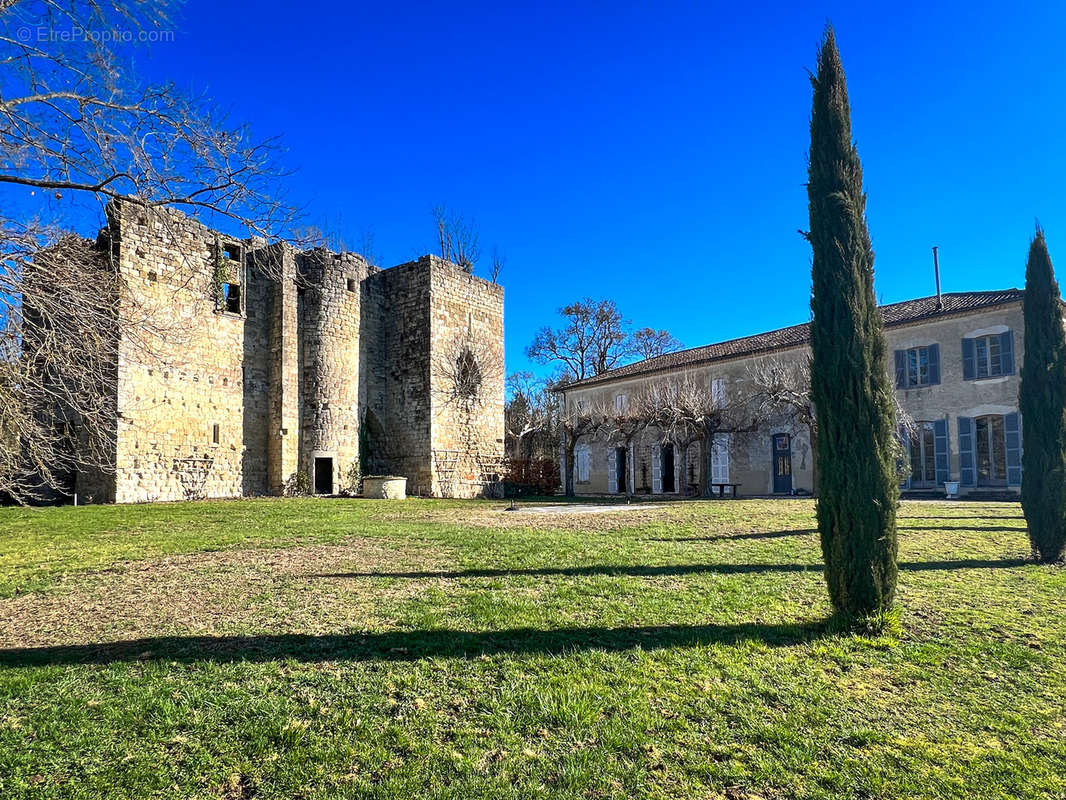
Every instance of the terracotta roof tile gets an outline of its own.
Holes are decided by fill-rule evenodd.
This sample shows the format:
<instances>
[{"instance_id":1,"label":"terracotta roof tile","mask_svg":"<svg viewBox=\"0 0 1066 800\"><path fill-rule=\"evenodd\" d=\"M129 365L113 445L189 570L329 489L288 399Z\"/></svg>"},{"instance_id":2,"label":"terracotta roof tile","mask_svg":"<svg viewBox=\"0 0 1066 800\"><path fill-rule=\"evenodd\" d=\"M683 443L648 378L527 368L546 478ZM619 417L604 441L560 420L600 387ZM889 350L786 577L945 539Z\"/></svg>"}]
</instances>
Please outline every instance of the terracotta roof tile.
<instances>
[{"instance_id":1,"label":"terracotta roof tile","mask_svg":"<svg viewBox=\"0 0 1066 800\"><path fill-rule=\"evenodd\" d=\"M560 388L582 387L645 374L670 370L805 345L809 339L809 322L764 333L669 353L613 369L596 376ZM938 317L949 316L1020 301L1023 295L1023 290L1012 289L978 292L946 293L942 295L943 307L938 309L936 295L880 306L885 327L894 327Z\"/></svg>"}]
</instances>

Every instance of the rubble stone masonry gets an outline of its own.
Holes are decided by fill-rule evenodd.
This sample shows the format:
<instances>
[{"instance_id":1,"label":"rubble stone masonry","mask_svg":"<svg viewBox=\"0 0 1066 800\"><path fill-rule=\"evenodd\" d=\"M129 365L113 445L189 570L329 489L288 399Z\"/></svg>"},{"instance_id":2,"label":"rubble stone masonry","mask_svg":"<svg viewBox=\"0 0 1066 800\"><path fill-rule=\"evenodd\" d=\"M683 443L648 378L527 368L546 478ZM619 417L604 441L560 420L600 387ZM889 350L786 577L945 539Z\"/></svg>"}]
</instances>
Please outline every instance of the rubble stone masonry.
<instances>
[{"instance_id":1,"label":"rubble stone masonry","mask_svg":"<svg viewBox=\"0 0 1066 800\"><path fill-rule=\"evenodd\" d=\"M283 246L227 238L169 208L150 212L133 204L115 202L108 207L108 225L99 241L110 250L123 285L119 306L124 323L118 361L115 469L109 486L94 478L94 500L136 502L281 493L295 472L303 471L316 491L334 493L347 489L352 468L363 474L391 473L407 477L409 494L477 495L494 485L493 467L503 454L503 290L431 255L382 271L357 256L318 250L300 253ZM446 366L457 346L471 351L482 379L477 396L458 407L452 402L454 371ZM439 451L458 453L442 481Z\"/></svg>"}]
</instances>

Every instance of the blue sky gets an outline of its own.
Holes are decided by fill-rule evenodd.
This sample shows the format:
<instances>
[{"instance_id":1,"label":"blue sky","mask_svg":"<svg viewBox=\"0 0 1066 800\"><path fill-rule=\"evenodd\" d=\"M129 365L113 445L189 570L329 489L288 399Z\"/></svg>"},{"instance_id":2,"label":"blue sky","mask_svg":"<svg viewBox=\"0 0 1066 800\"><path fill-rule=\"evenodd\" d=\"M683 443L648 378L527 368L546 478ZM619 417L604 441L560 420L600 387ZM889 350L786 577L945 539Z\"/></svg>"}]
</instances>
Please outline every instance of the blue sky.
<instances>
[{"instance_id":1,"label":"blue sky","mask_svg":"<svg viewBox=\"0 0 1066 800\"><path fill-rule=\"evenodd\" d=\"M1066 12L1061 4L945 3L438 3L213 2L189 0L178 20L176 42L152 46L139 57L142 74L210 93L237 120L246 120L263 136L283 133L291 197L307 206L309 220L353 241L371 228L386 266L432 248L431 206L442 202L477 221L486 252L496 243L505 256L507 370L526 368L524 350L538 325L557 322L556 307L581 296L612 297L635 324L668 329L689 347L807 320L810 250L796 231L807 226L805 179L811 69L823 24L833 20L851 91L854 131L864 165L879 298L887 302L933 293L930 246L939 245L945 292L1020 286L1035 218L1045 226L1053 258L1066 251L1066 59Z\"/></svg>"}]
</instances>

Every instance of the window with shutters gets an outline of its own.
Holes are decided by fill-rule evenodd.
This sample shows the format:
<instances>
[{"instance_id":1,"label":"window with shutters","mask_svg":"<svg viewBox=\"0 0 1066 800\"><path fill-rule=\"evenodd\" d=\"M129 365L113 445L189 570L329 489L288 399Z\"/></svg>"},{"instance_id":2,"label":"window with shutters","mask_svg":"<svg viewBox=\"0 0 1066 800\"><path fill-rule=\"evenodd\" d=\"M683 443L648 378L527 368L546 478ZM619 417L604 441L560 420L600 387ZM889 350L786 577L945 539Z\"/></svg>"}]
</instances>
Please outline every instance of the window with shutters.
<instances>
[{"instance_id":1,"label":"window with shutters","mask_svg":"<svg viewBox=\"0 0 1066 800\"><path fill-rule=\"evenodd\" d=\"M940 380L940 360L938 343L924 346L918 346L903 350L897 350L895 354L896 380L896 388L906 389L939 384Z\"/></svg>"},{"instance_id":2,"label":"window with shutters","mask_svg":"<svg viewBox=\"0 0 1066 800\"><path fill-rule=\"evenodd\" d=\"M1000 340L1000 336L985 336L975 339L975 362L977 379L1002 375L1002 364Z\"/></svg>"},{"instance_id":3,"label":"window with shutters","mask_svg":"<svg viewBox=\"0 0 1066 800\"><path fill-rule=\"evenodd\" d=\"M962 347L964 379L970 380L991 378L1014 374L1013 338L1010 330L1004 332L962 339Z\"/></svg>"},{"instance_id":4,"label":"window with shutters","mask_svg":"<svg viewBox=\"0 0 1066 800\"><path fill-rule=\"evenodd\" d=\"M628 396L624 394L620 394L615 396L615 404L617 412L623 413L628 409Z\"/></svg>"},{"instance_id":5,"label":"window with shutters","mask_svg":"<svg viewBox=\"0 0 1066 800\"><path fill-rule=\"evenodd\" d=\"M906 369L904 385L908 387L930 385L929 352L929 347L915 347L906 351L905 369Z\"/></svg>"},{"instance_id":6,"label":"window with shutters","mask_svg":"<svg viewBox=\"0 0 1066 800\"><path fill-rule=\"evenodd\" d=\"M576 476L576 480L581 483L588 483L590 478L591 454L589 445L579 445L575 448Z\"/></svg>"}]
</instances>

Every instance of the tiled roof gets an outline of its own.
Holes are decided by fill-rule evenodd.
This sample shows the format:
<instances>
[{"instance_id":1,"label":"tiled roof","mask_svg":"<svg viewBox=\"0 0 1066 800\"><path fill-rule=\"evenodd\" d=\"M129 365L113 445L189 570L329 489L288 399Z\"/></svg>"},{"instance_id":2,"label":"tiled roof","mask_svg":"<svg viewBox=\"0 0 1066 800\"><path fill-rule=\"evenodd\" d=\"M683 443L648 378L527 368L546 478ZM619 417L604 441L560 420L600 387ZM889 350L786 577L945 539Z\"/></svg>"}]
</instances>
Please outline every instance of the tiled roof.
<instances>
[{"instance_id":1,"label":"tiled roof","mask_svg":"<svg viewBox=\"0 0 1066 800\"><path fill-rule=\"evenodd\" d=\"M582 387L645 374L665 371L805 345L809 340L809 322L764 333L670 353L619 367L560 388ZM948 316L1019 301L1023 295L1022 290L1012 288L998 291L946 293L942 295L943 306L938 309L936 295L880 306L885 327L895 327L939 317Z\"/></svg>"}]
</instances>

